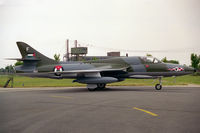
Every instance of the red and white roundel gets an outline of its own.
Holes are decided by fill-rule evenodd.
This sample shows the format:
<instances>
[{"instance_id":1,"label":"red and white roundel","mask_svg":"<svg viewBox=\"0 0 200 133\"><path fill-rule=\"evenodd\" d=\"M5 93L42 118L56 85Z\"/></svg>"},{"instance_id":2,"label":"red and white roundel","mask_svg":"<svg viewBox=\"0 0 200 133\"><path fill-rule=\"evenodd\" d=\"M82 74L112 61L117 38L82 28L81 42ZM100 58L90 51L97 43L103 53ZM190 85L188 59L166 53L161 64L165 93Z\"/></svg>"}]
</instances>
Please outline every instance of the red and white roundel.
<instances>
[{"instance_id":1,"label":"red and white roundel","mask_svg":"<svg viewBox=\"0 0 200 133\"><path fill-rule=\"evenodd\" d=\"M171 68L167 70L179 72L181 71L184 71L184 68L178 67L174 67L176 68Z\"/></svg>"},{"instance_id":2,"label":"red and white roundel","mask_svg":"<svg viewBox=\"0 0 200 133\"><path fill-rule=\"evenodd\" d=\"M58 65L54 67L54 72L62 72L64 70L62 66Z\"/></svg>"}]
</instances>

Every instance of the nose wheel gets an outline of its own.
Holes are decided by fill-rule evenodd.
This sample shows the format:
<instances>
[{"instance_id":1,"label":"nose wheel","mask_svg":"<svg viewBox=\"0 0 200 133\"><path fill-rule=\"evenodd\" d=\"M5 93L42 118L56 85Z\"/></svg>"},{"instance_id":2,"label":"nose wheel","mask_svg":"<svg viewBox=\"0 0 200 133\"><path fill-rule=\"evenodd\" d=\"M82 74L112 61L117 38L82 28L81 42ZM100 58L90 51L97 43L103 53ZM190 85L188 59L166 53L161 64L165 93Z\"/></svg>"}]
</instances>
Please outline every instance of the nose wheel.
<instances>
[{"instance_id":1,"label":"nose wheel","mask_svg":"<svg viewBox=\"0 0 200 133\"><path fill-rule=\"evenodd\" d=\"M155 87L156 90L161 90L162 89L162 85L160 84L156 84Z\"/></svg>"},{"instance_id":2,"label":"nose wheel","mask_svg":"<svg viewBox=\"0 0 200 133\"><path fill-rule=\"evenodd\" d=\"M159 79L159 84L156 84L155 87L156 90L161 90L162 88L162 77L157 78Z\"/></svg>"}]
</instances>

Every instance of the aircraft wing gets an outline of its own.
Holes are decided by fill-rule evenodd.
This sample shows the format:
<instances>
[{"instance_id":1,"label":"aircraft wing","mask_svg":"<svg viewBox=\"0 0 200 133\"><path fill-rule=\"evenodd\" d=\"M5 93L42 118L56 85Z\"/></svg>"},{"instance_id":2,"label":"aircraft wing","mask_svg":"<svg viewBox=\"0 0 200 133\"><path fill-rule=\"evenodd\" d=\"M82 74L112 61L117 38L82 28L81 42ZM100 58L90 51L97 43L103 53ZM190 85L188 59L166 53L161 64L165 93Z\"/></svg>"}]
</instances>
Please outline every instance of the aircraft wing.
<instances>
[{"instance_id":1,"label":"aircraft wing","mask_svg":"<svg viewBox=\"0 0 200 133\"><path fill-rule=\"evenodd\" d=\"M72 82L86 83L88 84L105 83L109 83L116 82L119 80L113 77L103 77L101 76L101 72L119 72L117 71L121 72L121 71L125 72L126 70L126 68L113 69L109 69L95 68L95 69L79 70L62 71L60 72L50 72L50 74L52 74L57 75L53 78L57 78L61 76L62 75L77 75L77 79Z\"/></svg>"},{"instance_id":2,"label":"aircraft wing","mask_svg":"<svg viewBox=\"0 0 200 133\"><path fill-rule=\"evenodd\" d=\"M157 76L143 75L132 75L130 76L129 77L129 78L138 79L155 79L163 76Z\"/></svg>"},{"instance_id":3,"label":"aircraft wing","mask_svg":"<svg viewBox=\"0 0 200 133\"><path fill-rule=\"evenodd\" d=\"M140 79L150 79L155 78L153 76L145 75L133 75L129 76L129 78Z\"/></svg>"},{"instance_id":4,"label":"aircraft wing","mask_svg":"<svg viewBox=\"0 0 200 133\"><path fill-rule=\"evenodd\" d=\"M71 70L59 72L50 72L50 74L58 73L61 74L66 74L79 73L83 73L81 74L88 73L95 73L106 72L121 71L126 71L126 68L113 69L109 69L95 68L97 69L93 69L81 70Z\"/></svg>"}]
</instances>

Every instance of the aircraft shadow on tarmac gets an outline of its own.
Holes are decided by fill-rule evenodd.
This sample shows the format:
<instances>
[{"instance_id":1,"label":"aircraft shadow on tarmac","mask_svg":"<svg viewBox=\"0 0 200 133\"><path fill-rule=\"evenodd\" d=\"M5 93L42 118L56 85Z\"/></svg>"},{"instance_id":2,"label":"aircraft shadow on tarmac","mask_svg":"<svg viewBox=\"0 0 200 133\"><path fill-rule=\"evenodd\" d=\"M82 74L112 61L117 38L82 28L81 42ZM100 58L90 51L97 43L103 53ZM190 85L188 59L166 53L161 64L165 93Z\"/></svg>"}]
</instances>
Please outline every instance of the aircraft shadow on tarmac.
<instances>
[{"instance_id":1,"label":"aircraft shadow on tarmac","mask_svg":"<svg viewBox=\"0 0 200 133\"><path fill-rule=\"evenodd\" d=\"M171 93L187 93L189 92L188 88L176 87L169 87L163 88L163 89L158 91L151 87L124 87L126 88L120 87L121 88L117 87L116 88L114 87L107 87L109 88L102 89L98 89L94 91L91 92L89 91L85 88L71 88L63 89L47 90L43 90L43 92L54 93L94 93L99 92L97 93L106 92L128 92L126 91L135 92L147 92L164 93L168 92Z\"/></svg>"}]
</instances>

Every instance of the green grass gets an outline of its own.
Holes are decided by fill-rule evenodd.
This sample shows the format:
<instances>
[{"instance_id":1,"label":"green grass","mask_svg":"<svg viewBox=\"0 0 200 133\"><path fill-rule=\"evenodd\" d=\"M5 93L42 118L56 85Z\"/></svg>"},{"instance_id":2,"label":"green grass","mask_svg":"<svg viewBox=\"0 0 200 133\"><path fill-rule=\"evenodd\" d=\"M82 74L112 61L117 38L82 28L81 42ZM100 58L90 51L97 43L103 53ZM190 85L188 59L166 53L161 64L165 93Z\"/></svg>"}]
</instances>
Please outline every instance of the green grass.
<instances>
[{"instance_id":1,"label":"green grass","mask_svg":"<svg viewBox=\"0 0 200 133\"><path fill-rule=\"evenodd\" d=\"M72 83L73 79L56 79L38 78L33 78L17 76L14 76L14 87L54 87L78 87L85 86L84 84L74 83ZM162 82L164 86L165 85L184 85L193 84L200 85L200 76L196 76L188 75L186 76L184 76L176 77L176 81L174 84L174 78L171 77L167 78L163 78ZM158 84L158 80L150 79L127 79L125 80L126 81L109 84L107 85L112 86L154 86L157 82ZM7 80L8 80L8 76L4 76L0 75L0 87L3 87Z\"/></svg>"},{"instance_id":2,"label":"green grass","mask_svg":"<svg viewBox=\"0 0 200 133\"><path fill-rule=\"evenodd\" d=\"M200 85L200 76L196 76L188 75L187 76L183 76L177 77L175 79L172 77L163 78L162 80L162 84L165 85L190 85L188 84ZM125 81L116 83L112 83L113 86L151 86L157 84L158 82L159 84L158 79L126 79Z\"/></svg>"},{"instance_id":3,"label":"green grass","mask_svg":"<svg viewBox=\"0 0 200 133\"><path fill-rule=\"evenodd\" d=\"M72 83L73 79L56 79L40 78L34 78L18 76L14 76L14 82L13 86L16 87L66 87L85 86L84 84L74 83ZM8 76L0 76L0 87L3 87L7 80L8 80Z\"/></svg>"}]
</instances>

